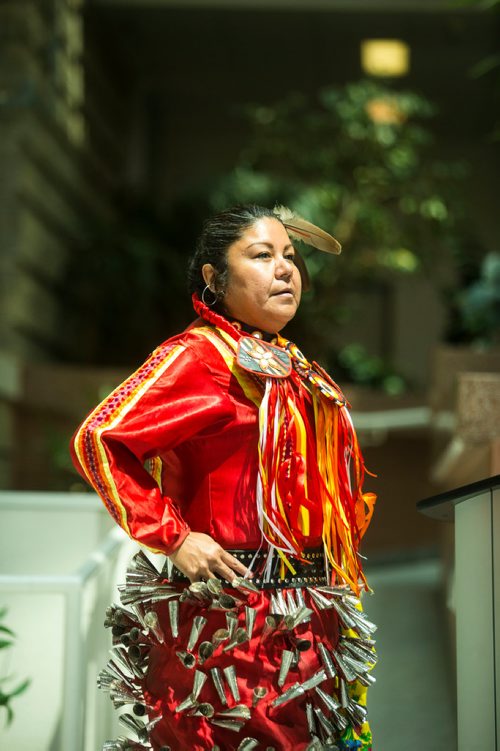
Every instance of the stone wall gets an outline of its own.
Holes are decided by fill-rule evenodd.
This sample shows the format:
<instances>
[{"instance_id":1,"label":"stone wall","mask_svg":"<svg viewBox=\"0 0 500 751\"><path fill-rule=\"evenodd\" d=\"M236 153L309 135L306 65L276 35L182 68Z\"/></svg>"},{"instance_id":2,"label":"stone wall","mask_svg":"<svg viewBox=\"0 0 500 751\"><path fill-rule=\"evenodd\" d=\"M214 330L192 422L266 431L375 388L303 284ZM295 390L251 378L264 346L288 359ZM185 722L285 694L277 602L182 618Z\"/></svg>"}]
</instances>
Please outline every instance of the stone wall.
<instances>
[{"instance_id":1,"label":"stone wall","mask_svg":"<svg viewBox=\"0 0 500 751\"><path fill-rule=\"evenodd\" d=\"M99 106L102 101L113 102L112 92L97 55L90 49L84 50L83 0L4 0L0 5L0 405L0 486L12 487L12 457L15 437L13 411L18 410L18 382L16 375L26 362L50 361L64 356L64 343L59 324L59 300L66 263L72 254L85 253L90 237L87 228L94 225L111 226L119 221L114 199L118 179L115 167L120 157L120 131L112 126L118 110Z\"/></svg>"}]
</instances>

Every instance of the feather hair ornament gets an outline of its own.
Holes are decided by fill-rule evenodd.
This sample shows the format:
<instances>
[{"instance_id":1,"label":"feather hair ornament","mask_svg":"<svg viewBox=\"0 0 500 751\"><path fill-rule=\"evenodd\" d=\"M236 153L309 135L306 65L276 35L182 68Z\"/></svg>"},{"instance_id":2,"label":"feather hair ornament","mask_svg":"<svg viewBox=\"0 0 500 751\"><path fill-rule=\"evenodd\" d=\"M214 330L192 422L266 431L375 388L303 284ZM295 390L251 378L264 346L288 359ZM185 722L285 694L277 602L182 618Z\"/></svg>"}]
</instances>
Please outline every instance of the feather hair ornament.
<instances>
[{"instance_id":1,"label":"feather hair ornament","mask_svg":"<svg viewBox=\"0 0 500 751\"><path fill-rule=\"evenodd\" d=\"M283 224L292 238L303 241L305 243L325 252L337 255L341 253L341 244L331 235L310 222L304 219L285 206L278 205L274 207L273 211Z\"/></svg>"}]
</instances>

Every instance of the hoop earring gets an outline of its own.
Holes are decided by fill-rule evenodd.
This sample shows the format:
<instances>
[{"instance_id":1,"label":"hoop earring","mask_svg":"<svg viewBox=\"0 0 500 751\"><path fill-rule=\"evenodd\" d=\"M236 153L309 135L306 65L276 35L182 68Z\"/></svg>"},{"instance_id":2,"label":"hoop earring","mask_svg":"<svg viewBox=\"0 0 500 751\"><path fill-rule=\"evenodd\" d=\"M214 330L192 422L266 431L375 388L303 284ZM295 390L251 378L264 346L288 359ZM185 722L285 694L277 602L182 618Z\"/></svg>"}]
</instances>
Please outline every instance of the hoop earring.
<instances>
[{"instance_id":1,"label":"hoop earring","mask_svg":"<svg viewBox=\"0 0 500 751\"><path fill-rule=\"evenodd\" d=\"M210 288L207 284L203 291L201 297L202 302L209 307L212 307L217 301L217 296ZM214 293L214 300L211 302L207 302L205 299L205 293L206 293L208 289L213 295Z\"/></svg>"}]
</instances>

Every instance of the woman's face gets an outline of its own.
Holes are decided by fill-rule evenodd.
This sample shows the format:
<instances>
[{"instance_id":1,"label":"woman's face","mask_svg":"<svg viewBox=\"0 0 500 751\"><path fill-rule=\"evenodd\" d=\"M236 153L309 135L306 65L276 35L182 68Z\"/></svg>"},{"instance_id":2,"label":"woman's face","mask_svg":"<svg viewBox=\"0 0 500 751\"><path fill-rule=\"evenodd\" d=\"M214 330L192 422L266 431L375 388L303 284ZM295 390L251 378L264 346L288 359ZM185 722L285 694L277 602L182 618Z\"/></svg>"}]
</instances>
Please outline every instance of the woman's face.
<instances>
[{"instance_id":1,"label":"woman's face","mask_svg":"<svg viewBox=\"0 0 500 751\"><path fill-rule=\"evenodd\" d=\"M228 265L228 276L226 292L222 302L225 309L230 316L259 329L273 333L279 331L293 318L299 305L301 296L301 279L299 271L294 261L295 251L285 228L278 220L266 217L258 220L244 232L241 238L229 246L227 253Z\"/></svg>"}]
</instances>

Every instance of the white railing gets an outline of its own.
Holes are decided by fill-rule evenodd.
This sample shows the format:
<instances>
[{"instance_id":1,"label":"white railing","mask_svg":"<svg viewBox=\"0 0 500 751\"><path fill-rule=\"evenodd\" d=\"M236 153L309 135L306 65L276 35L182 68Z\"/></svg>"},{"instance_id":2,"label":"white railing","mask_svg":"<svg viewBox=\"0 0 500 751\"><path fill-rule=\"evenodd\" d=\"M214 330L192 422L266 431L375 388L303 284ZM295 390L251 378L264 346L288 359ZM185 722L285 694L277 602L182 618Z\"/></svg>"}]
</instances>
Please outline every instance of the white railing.
<instances>
[{"instance_id":1,"label":"white railing","mask_svg":"<svg viewBox=\"0 0 500 751\"><path fill-rule=\"evenodd\" d=\"M106 606L116 598L114 591L117 579L122 579L130 545L124 532L113 524L101 503L93 494L41 493L0 492L0 607L6 606L8 611L5 623L16 633L16 646L7 664L0 662L0 673L14 674L13 685L27 677L31 678L30 689L11 703L16 716L10 728L0 730L0 747L15 751L25 751L29 747L41 751L97 751L106 738L116 737L116 727L109 699L96 691L96 675L105 664L110 643L109 633L102 626Z\"/></svg>"}]
</instances>

